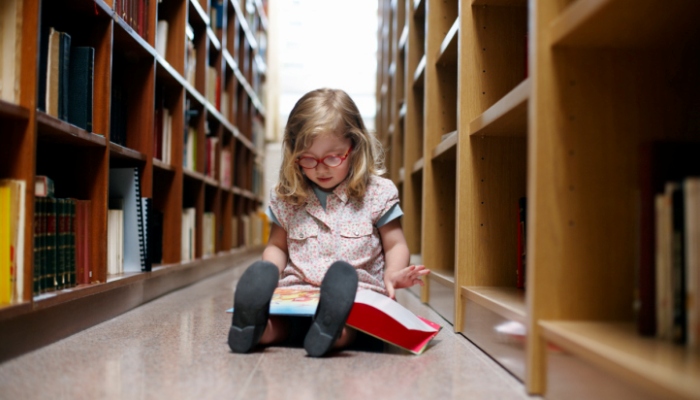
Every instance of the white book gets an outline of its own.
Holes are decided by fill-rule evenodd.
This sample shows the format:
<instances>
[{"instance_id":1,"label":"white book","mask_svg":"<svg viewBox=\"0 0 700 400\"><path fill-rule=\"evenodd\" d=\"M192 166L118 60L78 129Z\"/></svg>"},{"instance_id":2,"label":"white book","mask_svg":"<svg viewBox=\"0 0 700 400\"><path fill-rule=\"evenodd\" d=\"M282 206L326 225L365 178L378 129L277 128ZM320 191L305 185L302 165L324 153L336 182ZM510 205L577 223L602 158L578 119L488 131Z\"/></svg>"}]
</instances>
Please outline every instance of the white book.
<instances>
[{"instance_id":1,"label":"white book","mask_svg":"<svg viewBox=\"0 0 700 400\"><path fill-rule=\"evenodd\" d=\"M685 252L686 270L687 344L692 349L696 349L700 348L700 177L689 177L684 181L685 209Z\"/></svg>"},{"instance_id":2,"label":"white book","mask_svg":"<svg viewBox=\"0 0 700 400\"><path fill-rule=\"evenodd\" d=\"M171 164L172 130L172 116L169 109L165 108L162 116L163 120L163 147L162 152L163 162L169 165Z\"/></svg>"},{"instance_id":3,"label":"white book","mask_svg":"<svg viewBox=\"0 0 700 400\"><path fill-rule=\"evenodd\" d=\"M120 274L123 269L122 262L123 264L123 210L115 209L110 209L108 212L108 275Z\"/></svg>"},{"instance_id":4,"label":"white book","mask_svg":"<svg viewBox=\"0 0 700 400\"><path fill-rule=\"evenodd\" d=\"M164 58L166 58L167 41L169 25L167 20L159 20L157 24L156 35L156 52Z\"/></svg>"}]
</instances>

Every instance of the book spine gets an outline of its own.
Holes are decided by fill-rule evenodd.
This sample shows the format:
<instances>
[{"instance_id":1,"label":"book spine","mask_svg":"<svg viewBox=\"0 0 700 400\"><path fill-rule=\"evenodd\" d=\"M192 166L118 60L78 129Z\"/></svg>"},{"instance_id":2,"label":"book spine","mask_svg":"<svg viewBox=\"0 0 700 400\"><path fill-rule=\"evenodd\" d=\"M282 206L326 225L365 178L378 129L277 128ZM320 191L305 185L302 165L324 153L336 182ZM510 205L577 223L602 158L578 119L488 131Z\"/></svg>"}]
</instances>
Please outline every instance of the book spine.
<instances>
[{"instance_id":1,"label":"book spine","mask_svg":"<svg viewBox=\"0 0 700 400\"><path fill-rule=\"evenodd\" d=\"M46 244L45 242L46 260L43 287L45 291L54 291L56 288L57 254L57 203L55 198L46 198L46 227L45 234Z\"/></svg>"},{"instance_id":2,"label":"book spine","mask_svg":"<svg viewBox=\"0 0 700 400\"><path fill-rule=\"evenodd\" d=\"M42 259L42 243L41 238L42 230L42 226L41 222L43 213L43 198L39 197L35 197L34 214L34 245L33 252L34 256L33 263L33 295L36 296L41 293Z\"/></svg>"},{"instance_id":3,"label":"book spine","mask_svg":"<svg viewBox=\"0 0 700 400\"><path fill-rule=\"evenodd\" d=\"M68 259L67 287L75 287L76 285L77 270L76 259L76 226L75 222L76 214L76 199L68 199L68 247L67 251Z\"/></svg>"},{"instance_id":4,"label":"book spine","mask_svg":"<svg viewBox=\"0 0 700 400\"><path fill-rule=\"evenodd\" d=\"M68 120L68 115L70 83L69 84L70 76L70 58L71 36L63 31L60 36L60 48L59 97L59 119L66 121Z\"/></svg>"},{"instance_id":5,"label":"book spine","mask_svg":"<svg viewBox=\"0 0 700 400\"><path fill-rule=\"evenodd\" d=\"M0 186L0 304L9 304L11 299L11 239L12 235L11 222L11 188L8 186Z\"/></svg>"},{"instance_id":6,"label":"book spine","mask_svg":"<svg viewBox=\"0 0 700 400\"><path fill-rule=\"evenodd\" d=\"M673 297L673 342L680 344L684 344L686 340L686 328L685 281L684 226L684 211L683 188L680 184L673 192L672 198L673 208L673 237L672 245L673 263L672 267Z\"/></svg>"}]
</instances>

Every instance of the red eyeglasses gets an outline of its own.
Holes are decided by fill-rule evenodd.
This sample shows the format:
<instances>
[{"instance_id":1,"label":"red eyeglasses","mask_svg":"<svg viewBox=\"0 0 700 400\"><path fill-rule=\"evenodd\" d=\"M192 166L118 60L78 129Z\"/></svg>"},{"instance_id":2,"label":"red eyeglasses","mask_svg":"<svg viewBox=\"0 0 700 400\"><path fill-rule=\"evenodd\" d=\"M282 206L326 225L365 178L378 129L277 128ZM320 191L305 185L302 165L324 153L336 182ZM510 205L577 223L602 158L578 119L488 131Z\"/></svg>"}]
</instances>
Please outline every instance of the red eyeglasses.
<instances>
[{"instance_id":1,"label":"red eyeglasses","mask_svg":"<svg viewBox=\"0 0 700 400\"><path fill-rule=\"evenodd\" d=\"M312 157L301 157L296 160L297 164L306 169L312 169L317 167L320 162L331 168L337 167L342 164L342 162L346 160L353 147L351 146L343 156L329 155L321 159L319 159Z\"/></svg>"}]
</instances>

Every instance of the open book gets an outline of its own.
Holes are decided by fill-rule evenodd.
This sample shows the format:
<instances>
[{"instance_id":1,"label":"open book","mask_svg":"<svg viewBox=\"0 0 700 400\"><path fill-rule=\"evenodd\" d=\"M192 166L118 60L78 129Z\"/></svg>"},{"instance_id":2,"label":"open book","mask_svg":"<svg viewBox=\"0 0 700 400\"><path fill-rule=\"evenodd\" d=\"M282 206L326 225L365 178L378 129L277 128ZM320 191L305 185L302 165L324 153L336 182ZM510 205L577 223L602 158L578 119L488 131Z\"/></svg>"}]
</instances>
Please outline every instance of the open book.
<instances>
[{"instance_id":1,"label":"open book","mask_svg":"<svg viewBox=\"0 0 700 400\"><path fill-rule=\"evenodd\" d=\"M442 327L436 323L416 315L397 302L386 296L370 290L359 290L356 295L355 302L346 323L350 326L367 334L416 354L422 353L430 342L438 333ZM320 293L319 289L308 289L276 288L270 306L270 315L304 316L313 317L318 304ZM227 312L233 312L232 308Z\"/></svg>"}]
</instances>

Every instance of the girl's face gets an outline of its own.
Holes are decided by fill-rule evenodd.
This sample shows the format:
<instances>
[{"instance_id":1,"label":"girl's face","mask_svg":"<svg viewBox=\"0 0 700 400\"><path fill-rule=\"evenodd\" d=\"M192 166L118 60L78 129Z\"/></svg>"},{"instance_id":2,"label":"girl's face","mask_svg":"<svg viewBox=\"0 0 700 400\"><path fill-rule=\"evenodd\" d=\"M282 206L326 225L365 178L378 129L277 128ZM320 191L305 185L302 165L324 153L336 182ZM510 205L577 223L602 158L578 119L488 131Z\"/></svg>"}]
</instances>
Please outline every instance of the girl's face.
<instances>
[{"instance_id":1,"label":"girl's face","mask_svg":"<svg viewBox=\"0 0 700 400\"><path fill-rule=\"evenodd\" d=\"M321 188L325 190L330 191L344 181L348 174L350 169L350 161L348 151L352 144L351 140L335 133L319 135L313 142L310 148L299 155L299 157L309 157L321 160L330 155L341 157L347 155L347 158L339 165L335 167L330 167L320 161L316 167L312 168L301 168L304 174L313 182Z\"/></svg>"}]
</instances>

